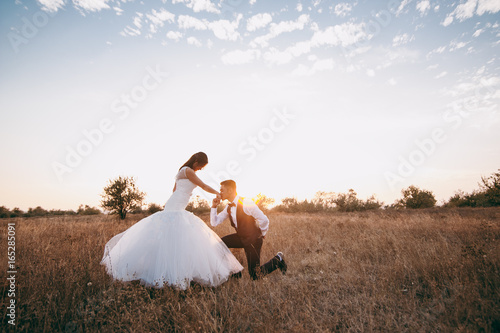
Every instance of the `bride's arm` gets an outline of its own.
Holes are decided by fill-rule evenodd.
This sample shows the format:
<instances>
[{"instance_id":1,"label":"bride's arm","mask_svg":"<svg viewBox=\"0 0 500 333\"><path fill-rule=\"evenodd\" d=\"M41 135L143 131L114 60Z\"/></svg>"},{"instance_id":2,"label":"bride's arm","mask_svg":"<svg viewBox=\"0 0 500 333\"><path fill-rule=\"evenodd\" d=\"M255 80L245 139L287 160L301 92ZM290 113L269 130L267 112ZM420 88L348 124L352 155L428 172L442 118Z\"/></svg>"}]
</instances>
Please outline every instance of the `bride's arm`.
<instances>
[{"instance_id":1,"label":"bride's arm","mask_svg":"<svg viewBox=\"0 0 500 333\"><path fill-rule=\"evenodd\" d=\"M176 190L176 184L174 184L173 192L177 191Z\"/></svg>"},{"instance_id":2,"label":"bride's arm","mask_svg":"<svg viewBox=\"0 0 500 333\"><path fill-rule=\"evenodd\" d=\"M219 192L204 183L195 173L191 168L186 168L186 175L188 179L196 185L200 187L204 190L210 193L214 194L219 195Z\"/></svg>"}]
</instances>

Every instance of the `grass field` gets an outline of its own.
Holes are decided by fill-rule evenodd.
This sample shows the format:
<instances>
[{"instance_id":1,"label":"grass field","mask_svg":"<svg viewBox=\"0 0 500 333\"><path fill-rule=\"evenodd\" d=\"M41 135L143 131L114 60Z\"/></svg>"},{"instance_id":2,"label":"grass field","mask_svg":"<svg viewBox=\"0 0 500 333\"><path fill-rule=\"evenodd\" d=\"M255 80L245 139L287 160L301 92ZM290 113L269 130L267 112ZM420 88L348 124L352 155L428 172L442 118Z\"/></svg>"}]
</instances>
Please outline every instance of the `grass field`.
<instances>
[{"instance_id":1,"label":"grass field","mask_svg":"<svg viewBox=\"0 0 500 333\"><path fill-rule=\"evenodd\" d=\"M139 285L114 282L99 263L103 253L104 244L114 235L126 229L142 217L132 215L122 222L109 215L1 220L1 267L7 267L7 222L16 222L16 332L148 332L169 331L232 332L239 331L262 332L308 332L315 331L368 332L372 331L395 332L500 332L500 209L435 209L410 211L377 211L360 213L314 214L270 214L270 231L264 242L262 257L264 263L280 250L285 253L288 264L288 274L284 276L276 272L259 281L251 281L245 269L243 278L228 282L217 288L195 286L186 291L177 291L171 288L151 289ZM7 269L2 269L2 331L14 331L7 321L8 283L5 276ZM231 233L228 221L214 230L220 235ZM246 266L243 250L234 250L236 257ZM206 222L209 216L201 216Z\"/></svg>"}]
</instances>

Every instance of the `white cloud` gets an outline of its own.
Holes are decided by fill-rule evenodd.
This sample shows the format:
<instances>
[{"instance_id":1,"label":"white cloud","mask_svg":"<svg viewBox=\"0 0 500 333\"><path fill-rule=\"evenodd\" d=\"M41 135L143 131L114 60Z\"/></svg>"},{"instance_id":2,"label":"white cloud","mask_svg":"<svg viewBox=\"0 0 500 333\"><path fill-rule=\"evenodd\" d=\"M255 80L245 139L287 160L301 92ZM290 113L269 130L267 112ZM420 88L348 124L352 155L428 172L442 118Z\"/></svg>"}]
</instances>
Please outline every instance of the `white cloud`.
<instances>
[{"instance_id":1,"label":"white cloud","mask_svg":"<svg viewBox=\"0 0 500 333\"><path fill-rule=\"evenodd\" d=\"M269 64L273 64L280 65L288 63L293 59L293 57L291 53L286 51L282 52L275 48L271 48L270 50L265 53L264 53L263 57L265 61Z\"/></svg>"},{"instance_id":2,"label":"white cloud","mask_svg":"<svg viewBox=\"0 0 500 333\"><path fill-rule=\"evenodd\" d=\"M182 38L183 34L181 32L175 31L169 31L166 35L167 38L177 41L181 38Z\"/></svg>"},{"instance_id":3,"label":"white cloud","mask_svg":"<svg viewBox=\"0 0 500 333\"><path fill-rule=\"evenodd\" d=\"M302 4L300 3L298 3L296 7L296 9L298 12L302 12L303 8Z\"/></svg>"},{"instance_id":4,"label":"white cloud","mask_svg":"<svg viewBox=\"0 0 500 333\"><path fill-rule=\"evenodd\" d=\"M262 28L269 24L272 20L272 16L270 14L266 13L260 13L253 16L247 20L247 30L250 31L254 31L258 29Z\"/></svg>"},{"instance_id":5,"label":"white cloud","mask_svg":"<svg viewBox=\"0 0 500 333\"><path fill-rule=\"evenodd\" d=\"M396 79L392 78L388 80L389 85L393 86L397 85L397 83Z\"/></svg>"},{"instance_id":6,"label":"white cloud","mask_svg":"<svg viewBox=\"0 0 500 333\"><path fill-rule=\"evenodd\" d=\"M393 39L393 46L397 46L406 44L414 40L414 36L409 36L408 34L404 33L405 34L396 35Z\"/></svg>"},{"instance_id":7,"label":"white cloud","mask_svg":"<svg viewBox=\"0 0 500 333\"><path fill-rule=\"evenodd\" d=\"M310 52L312 46L310 41L300 41L302 42L298 42L292 46L287 48L286 51L287 52L291 53L294 57L298 57L303 54L306 54Z\"/></svg>"},{"instance_id":8,"label":"white cloud","mask_svg":"<svg viewBox=\"0 0 500 333\"><path fill-rule=\"evenodd\" d=\"M403 13L406 13L405 8L411 1L412 0L403 0L400 5L396 11L396 16L398 16Z\"/></svg>"},{"instance_id":9,"label":"white cloud","mask_svg":"<svg viewBox=\"0 0 500 333\"><path fill-rule=\"evenodd\" d=\"M372 36L367 35L364 27L364 23L357 24L349 22L338 25L328 27L323 31L319 31L315 32L311 40L313 46L329 45L336 46L336 45L347 46L354 44L363 39L368 39Z\"/></svg>"},{"instance_id":10,"label":"white cloud","mask_svg":"<svg viewBox=\"0 0 500 333\"><path fill-rule=\"evenodd\" d=\"M449 51L451 52L462 48L466 46L469 42L458 42L452 41L451 43L450 41Z\"/></svg>"},{"instance_id":11,"label":"white cloud","mask_svg":"<svg viewBox=\"0 0 500 333\"><path fill-rule=\"evenodd\" d=\"M352 5L348 3L340 3L336 5L334 9L335 14L340 17L344 17L348 15L352 10Z\"/></svg>"},{"instance_id":12,"label":"white cloud","mask_svg":"<svg viewBox=\"0 0 500 333\"><path fill-rule=\"evenodd\" d=\"M132 27L128 26L126 26L124 30L121 32L119 33L123 36L128 36L126 35L133 36L137 36L141 34L141 31Z\"/></svg>"},{"instance_id":13,"label":"white cloud","mask_svg":"<svg viewBox=\"0 0 500 333\"><path fill-rule=\"evenodd\" d=\"M482 15L486 12L496 13L500 11L500 1L496 0L479 0L478 6L477 9L477 13L478 15Z\"/></svg>"},{"instance_id":14,"label":"white cloud","mask_svg":"<svg viewBox=\"0 0 500 333\"><path fill-rule=\"evenodd\" d=\"M453 13L454 13L455 17L461 21L472 17L474 14L477 3L477 0L468 0L466 3L460 4L456 7Z\"/></svg>"},{"instance_id":15,"label":"white cloud","mask_svg":"<svg viewBox=\"0 0 500 333\"><path fill-rule=\"evenodd\" d=\"M422 0L416 4L416 9L419 10L422 16L426 15L427 13L430 9L430 1L428 0Z\"/></svg>"},{"instance_id":16,"label":"white cloud","mask_svg":"<svg viewBox=\"0 0 500 333\"><path fill-rule=\"evenodd\" d=\"M259 58L260 58L261 52L258 50L250 49L246 51L237 50L229 52L223 55L221 59L224 64L233 65L237 65L242 64L249 63Z\"/></svg>"},{"instance_id":17,"label":"white cloud","mask_svg":"<svg viewBox=\"0 0 500 333\"><path fill-rule=\"evenodd\" d=\"M136 16L135 18L134 16L133 23L136 27L140 29L141 27L142 29L142 23L141 18L140 16Z\"/></svg>"},{"instance_id":18,"label":"white cloud","mask_svg":"<svg viewBox=\"0 0 500 333\"><path fill-rule=\"evenodd\" d=\"M462 110L464 116L469 116L473 111L477 116L478 112L485 111L489 113L494 110L495 114L498 109L498 103L500 100L500 77L485 75L478 75L474 74L470 79L461 82L449 88L448 87L441 90L441 92L446 96L451 96L458 99L449 104L449 108L455 110Z\"/></svg>"},{"instance_id":19,"label":"white cloud","mask_svg":"<svg viewBox=\"0 0 500 333\"><path fill-rule=\"evenodd\" d=\"M450 52L455 51L459 49L463 48L469 44L469 42L451 42L450 45Z\"/></svg>"},{"instance_id":20,"label":"white cloud","mask_svg":"<svg viewBox=\"0 0 500 333\"><path fill-rule=\"evenodd\" d=\"M64 5L65 5L63 0L37 0L37 1L41 7L41 9L47 12L56 12L60 9L64 7Z\"/></svg>"},{"instance_id":21,"label":"white cloud","mask_svg":"<svg viewBox=\"0 0 500 333\"><path fill-rule=\"evenodd\" d=\"M256 3L256 0L250 0L249 4L252 5Z\"/></svg>"},{"instance_id":22,"label":"white cloud","mask_svg":"<svg viewBox=\"0 0 500 333\"><path fill-rule=\"evenodd\" d=\"M298 42L282 51L272 47L268 52L264 53L263 58L268 64L279 65L285 64L302 55L310 53L312 48L325 45L338 46L336 45L348 46L353 44L365 37L363 26L363 24L358 25L350 23L346 23L337 26L329 27L323 31L317 31L310 40L302 41Z\"/></svg>"},{"instance_id":23,"label":"white cloud","mask_svg":"<svg viewBox=\"0 0 500 333\"><path fill-rule=\"evenodd\" d=\"M191 36L187 38L187 43L191 45L198 46L196 47L201 47L202 45L202 43L196 38Z\"/></svg>"},{"instance_id":24,"label":"white cloud","mask_svg":"<svg viewBox=\"0 0 500 333\"><path fill-rule=\"evenodd\" d=\"M375 71L372 69L367 69L366 71L366 75L370 77L374 77L375 75Z\"/></svg>"},{"instance_id":25,"label":"white cloud","mask_svg":"<svg viewBox=\"0 0 500 333\"><path fill-rule=\"evenodd\" d=\"M291 32L295 30L303 30L305 25L309 22L309 15L305 14L301 14L297 20L293 21L283 21L279 23L271 23L270 26L269 33L265 35L256 38L249 44L253 47L259 46L263 47L267 47L269 40L285 32Z\"/></svg>"},{"instance_id":26,"label":"white cloud","mask_svg":"<svg viewBox=\"0 0 500 333\"><path fill-rule=\"evenodd\" d=\"M240 36L239 32L235 30L237 30L240 21L242 17L240 13L235 21L221 20L210 22L208 24L208 28L213 31L214 35L218 38L222 40L228 40L233 41L237 40Z\"/></svg>"},{"instance_id":27,"label":"white cloud","mask_svg":"<svg viewBox=\"0 0 500 333\"><path fill-rule=\"evenodd\" d=\"M480 34L485 30L481 29L479 29L475 31L473 35L473 37L477 37L481 35Z\"/></svg>"},{"instance_id":28,"label":"white cloud","mask_svg":"<svg viewBox=\"0 0 500 333\"><path fill-rule=\"evenodd\" d=\"M108 0L73 0L73 3L77 9L82 9L88 12L92 12L99 11L103 9L107 9L111 8L107 5Z\"/></svg>"},{"instance_id":29,"label":"white cloud","mask_svg":"<svg viewBox=\"0 0 500 333\"><path fill-rule=\"evenodd\" d=\"M208 29L206 23L194 17L186 15L180 15L178 18L178 25L180 29L188 29L192 28L196 30L204 30Z\"/></svg>"},{"instance_id":30,"label":"white cloud","mask_svg":"<svg viewBox=\"0 0 500 333\"><path fill-rule=\"evenodd\" d=\"M359 55L364 54L372 50L372 46L371 45L367 45L369 46L357 47L344 51L349 51L344 53L347 59L353 58Z\"/></svg>"},{"instance_id":31,"label":"white cloud","mask_svg":"<svg viewBox=\"0 0 500 333\"><path fill-rule=\"evenodd\" d=\"M152 10L151 14L146 14L146 17L153 23L150 27L151 32L155 33L157 31L158 27L162 27L164 25L164 21L168 21L172 23L175 21L175 15L167 11L163 8L161 8L159 12L154 9Z\"/></svg>"},{"instance_id":32,"label":"white cloud","mask_svg":"<svg viewBox=\"0 0 500 333\"><path fill-rule=\"evenodd\" d=\"M431 55L436 54L441 54L446 50L446 46L441 46L431 51L427 54L427 57L428 59Z\"/></svg>"},{"instance_id":33,"label":"white cloud","mask_svg":"<svg viewBox=\"0 0 500 333\"><path fill-rule=\"evenodd\" d=\"M444 71L434 77L435 79L439 79L447 75L447 73L448 72Z\"/></svg>"},{"instance_id":34,"label":"white cloud","mask_svg":"<svg viewBox=\"0 0 500 333\"><path fill-rule=\"evenodd\" d=\"M119 33L123 36L136 36L141 35L142 21L143 14L139 12L136 12L136 15L133 19L133 26L126 26L122 32Z\"/></svg>"},{"instance_id":35,"label":"white cloud","mask_svg":"<svg viewBox=\"0 0 500 333\"><path fill-rule=\"evenodd\" d=\"M303 29L305 24L309 22L309 15L305 14L303 14L299 16L299 18L295 21L283 21L277 24L272 24L270 29L270 33L276 36L282 33L286 32L290 32L296 30L301 30Z\"/></svg>"},{"instance_id":36,"label":"white cloud","mask_svg":"<svg viewBox=\"0 0 500 333\"><path fill-rule=\"evenodd\" d=\"M117 16L118 16L122 15L123 11L121 8L117 7L113 7L113 8L115 11Z\"/></svg>"},{"instance_id":37,"label":"white cloud","mask_svg":"<svg viewBox=\"0 0 500 333\"><path fill-rule=\"evenodd\" d=\"M453 22L454 18L458 19L461 22L472 17L476 14L480 16L488 12L492 13L496 13L500 11L500 1L496 0L469 0L464 3L460 3L446 18L442 25L447 26Z\"/></svg>"},{"instance_id":38,"label":"white cloud","mask_svg":"<svg viewBox=\"0 0 500 333\"><path fill-rule=\"evenodd\" d=\"M209 0L172 0L173 5L174 4L179 3L184 3L187 7L192 9L195 12L205 11L215 13L220 13L220 12L214 4Z\"/></svg>"},{"instance_id":39,"label":"white cloud","mask_svg":"<svg viewBox=\"0 0 500 333\"><path fill-rule=\"evenodd\" d=\"M379 47L373 50L369 60L365 58L364 64L364 68L373 68L378 71L400 64L414 64L420 59L420 55L419 51L412 48L406 48L402 47L394 48L391 47L387 48L383 47Z\"/></svg>"},{"instance_id":40,"label":"white cloud","mask_svg":"<svg viewBox=\"0 0 500 333\"><path fill-rule=\"evenodd\" d=\"M453 17L452 15L448 15L445 19L441 24L446 27L452 23L453 21Z\"/></svg>"}]
</instances>

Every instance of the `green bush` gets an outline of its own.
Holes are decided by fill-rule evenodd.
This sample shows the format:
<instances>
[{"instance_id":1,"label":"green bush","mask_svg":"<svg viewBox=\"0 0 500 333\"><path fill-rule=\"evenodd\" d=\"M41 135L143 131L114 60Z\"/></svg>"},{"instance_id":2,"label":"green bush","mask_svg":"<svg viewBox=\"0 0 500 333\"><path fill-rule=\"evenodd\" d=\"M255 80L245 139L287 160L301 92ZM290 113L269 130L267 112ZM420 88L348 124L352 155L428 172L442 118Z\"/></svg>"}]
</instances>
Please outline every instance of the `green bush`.
<instances>
[{"instance_id":1,"label":"green bush","mask_svg":"<svg viewBox=\"0 0 500 333\"><path fill-rule=\"evenodd\" d=\"M148 206L147 211L148 214L153 214L159 211L163 210L163 208L159 205L154 203L150 203Z\"/></svg>"},{"instance_id":2,"label":"green bush","mask_svg":"<svg viewBox=\"0 0 500 333\"><path fill-rule=\"evenodd\" d=\"M460 190L453 195L444 206L447 207L491 207L500 206L500 168L499 171L494 173L488 177L481 177L482 183L479 183L480 188L470 193L466 193Z\"/></svg>"},{"instance_id":3,"label":"green bush","mask_svg":"<svg viewBox=\"0 0 500 333\"><path fill-rule=\"evenodd\" d=\"M89 205L82 206L84 205L80 205L77 211L77 214L80 215L97 215L101 214L101 212L98 208L94 207L90 207Z\"/></svg>"},{"instance_id":4,"label":"green bush","mask_svg":"<svg viewBox=\"0 0 500 333\"><path fill-rule=\"evenodd\" d=\"M9 209L8 209L4 206L0 206L0 218L9 218L11 213L10 213Z\"/></svg>"},{"instance_id":5,"label":"green bush","mask_svg":"<svg viewBox=\"0 0 500 333\"><path fill-rule=\"evenodd\" d=\"M402 190L403 198L398 200L395 204L396 207L401 207L411 209L430 208L435 206L436 200L434 194L430 191L426 190L422 190L415 186L413 184L407 188Z\"/></svg>"},{"instance_id":6,"label":"green bush","mask_svg":"<svg viewBox=\"0 0 500 333\"><path fill-rule=\"evenodd\" d=\"M27 213L24 214L25 217L41 217L48 216L49 214L49 212L41 207L42 206L38 206L35 208L29 208Z\"/></svg>"},{"instance_id":7,"label":"green bush","mask_svg":"<svg viewBox=\"0 0 500 333\"><path fill-rule=\"evenodd\" d=\"M341 193L337 194L333 192L317 192L313 200L298 201L295 197L282 199L281 204L273 208L273 210L283 212L288 212L292 213L297 212L305 212L309 213L320 212L335 212L333 211L347 212L362 211L375 209L379 209L383 203L378 201L374 195L365 201L357 198L357 194L352 188L346 193Z\"/></svg>"},{"instance_id":8,"label":"green bush","mask_svg":"<svg viewBox=\"0 0 500 333\"><path fill-rule=\"evenodd\" d=\"M203 199L198 195L196 196L191 198L191 199L186 208L186 210L191 212L195 214L201 214L210 212L211 208L211 205L207 200Z\"/></svg>"},{"instance_id":9,"label":"green bush","mask_svg":"<svg viewBox=\"0 0 500 333\"><path fill-rule=\"evenodd\" d=\"M21 217L25 214L24 212L17 207L16 207L10 211L10 218Z\"/></svg>"}]
</instances>

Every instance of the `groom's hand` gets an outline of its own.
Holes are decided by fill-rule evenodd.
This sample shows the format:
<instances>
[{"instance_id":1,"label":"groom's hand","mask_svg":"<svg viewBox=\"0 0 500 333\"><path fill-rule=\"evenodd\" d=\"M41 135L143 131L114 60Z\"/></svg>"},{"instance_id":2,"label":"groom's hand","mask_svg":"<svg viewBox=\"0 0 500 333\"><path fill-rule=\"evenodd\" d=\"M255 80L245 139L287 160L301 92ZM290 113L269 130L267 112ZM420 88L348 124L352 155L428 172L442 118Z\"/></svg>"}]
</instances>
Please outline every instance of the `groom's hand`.
<instances>
[{"instance_id":1,"label":"groom's hand","mask_svg":"<svg viewBox=\"0 0 500 333\"><path fill-rule=\"evenodd\" d=\"M221 200L221 199L218 195L217 197L213 199L212 204L212 208L218 208L216 207L220 204Z\"/></svg>"}]
</instances>

